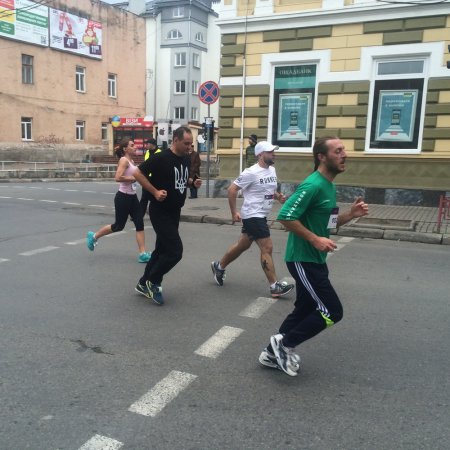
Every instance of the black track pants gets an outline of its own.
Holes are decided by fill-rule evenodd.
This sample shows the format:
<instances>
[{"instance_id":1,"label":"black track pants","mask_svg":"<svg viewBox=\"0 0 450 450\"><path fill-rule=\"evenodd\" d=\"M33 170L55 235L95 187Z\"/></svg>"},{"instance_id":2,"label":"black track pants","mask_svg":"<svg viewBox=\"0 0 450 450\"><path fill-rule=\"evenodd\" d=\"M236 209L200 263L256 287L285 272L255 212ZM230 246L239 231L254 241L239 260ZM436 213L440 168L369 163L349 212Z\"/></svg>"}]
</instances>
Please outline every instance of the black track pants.
<instances>
[{"instance_id":1,"label":"black track pants","mask_svg":"<svg viewBox=\"0 0 450 450\"><path fill-rule=\"evenodd\" d=\"M169 213L163 210L157 208L150 202L149 212L151 221L156 235L156 239L155 248L147 265L143 276L139 281L141 285L147 281L159 285L162 283L163 277L168 272L182 259L183 245L179 233L180 210Z\"/></svg>"},{"instance_id":2,"label":"black track pants","mask_svg":"<svg viewBox=\"0 0 450 450\"><path fill-rule=\"evenodd\" d=\"M329 280L328 276L329 272L326 264L305 263L295 262L287 262L287 266L289 271L296 281L296 298L294 310L286 317L279 330L280 333L285 335L283 339L283 344L288 347L294 347L311 338L328 327L336 323L342 319L343 315L343 310L342 305L336 293Z\"/></svg>"}]
</instances>

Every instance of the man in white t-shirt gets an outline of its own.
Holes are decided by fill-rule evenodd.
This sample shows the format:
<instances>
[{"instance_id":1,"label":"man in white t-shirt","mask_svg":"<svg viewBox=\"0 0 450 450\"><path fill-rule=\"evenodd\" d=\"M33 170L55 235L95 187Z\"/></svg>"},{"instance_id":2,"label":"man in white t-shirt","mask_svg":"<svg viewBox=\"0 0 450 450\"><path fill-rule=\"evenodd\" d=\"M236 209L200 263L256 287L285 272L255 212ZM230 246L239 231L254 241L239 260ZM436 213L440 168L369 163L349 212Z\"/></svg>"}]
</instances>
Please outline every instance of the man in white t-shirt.
<instances>
[{"instance_id":1,"label":"man in white t-shirt","mask_svg":"<svg viewBox=\"0 0 450 450\"><path fill-rule=\"evenodd\" d=\"M286 199L284 195L277 192L277 178L275 169L273 165L275 161L274 152L278 147L261 140L255 147L256 163L243 171L240 175L228 188L228 197L233 223L242 221L242 232L238 241L230 247L220 261L212 261L211 267L216 283L221 287L225 278L225 268L251 246L254 240L260 249L261 255L261 265L270 285L270 291L273 298L277 298L288 293L293 289L295 285L277 280L272 255L273 246L267 221L267 217L271 210L275 198L283 204ZM236 200L239 191L242 191L244 202L239 213L236 208Z\"/></svg>"}]
</instances>

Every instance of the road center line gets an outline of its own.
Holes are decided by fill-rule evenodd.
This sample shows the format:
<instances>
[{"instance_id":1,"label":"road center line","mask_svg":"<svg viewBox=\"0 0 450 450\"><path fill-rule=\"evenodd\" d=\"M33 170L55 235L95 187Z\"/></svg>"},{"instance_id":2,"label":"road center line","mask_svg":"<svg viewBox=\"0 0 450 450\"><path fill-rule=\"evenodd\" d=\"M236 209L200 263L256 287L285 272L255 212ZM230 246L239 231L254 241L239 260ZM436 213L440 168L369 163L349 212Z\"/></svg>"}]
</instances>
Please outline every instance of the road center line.
<instances>
[{"instance_id":1,"label":"road center line","mask_svg":"<svg viewBox=\"0 0 450 450\"><path fill-rule=\"evenodd\" d=\"M17 200L22 200L31 201L35 199L30 198L17 198Z\"/></svg>"},{"instance_id":2,"label":"road center line","mask_svg":"<svg viewBox=\"0 0 450 450\"><path fill-rule=\"evenodd\" d=\"M106 208L105 207L104 205L95 205L91 204L86 206L91 207L102 208Z\"/></svg>"},{"instance_id":3,"label":"road center line","mask_svg":"<svg viewBox=\"0 0 450 450\"><path fill-rule=\"evenodd\" d=\"M77 206L81 205L80 203L70 202L63 202L63 204L70 205L77 205Z\"/></svg>"},{"instance_id":4,"label":"road center line","mask_svg":"<svg viewBox=\"0 0 450 450\"><path fill-rule=\"evenodd\" d=\"M57 201L55 200L47 200L43 199L38 201L42 202L53 203L57 203Z\"/></svg>"},{"instance_id":5,"label":"road center line","mask_svg":"<svg viewBox=\"0 0 450 450\"><path fill-rule=\"evenodd\" d=\"M82 238L84 239L80 239L75 241L65 242L66 245L77 245L81 243L85 243L86 242L86 238Z\"/></svg>"},{"instance_id":6,"label":"road center line","mask_svg":"<svg viewBox=\"0 0 450 450\"><path fill-rule=\"evenodd\" d=\"M273 304L278 301L272 298L259 297L247 307L239 313L239 316L253 318L260 318Z\"/></svg>"},{"instance_id":7,"label":"road center line","mask_svg":"<svg viewBox=\"0 0 450 450\"><path fill-rule=\"evenodd\" d=\"M117 450L121 448L124 444L116 440L97 434L95 435L81 447L80 446L79 450Z\"/></svg>"},{"instance_id":8,"label":"road center line","mask_svg":"<svg viewBox=\"0 0 450 450\"><path fill-rule=\"evenodd\" d=\"M36 254L41 253L52 251L57 249L60 247L52 246L42 248L33 250L27 252L19 253L19 255L26 256L31 256Z\"/></svg>"},{"instance_id":9,"label":"road center line","mask_svg":"<svg viewBox=\"0 0 450 450\"><path fill-rule=\"evenodd\" d=\"M176 398L178 394L188 387L197 377L196 375L178 371L172 371L163 379L137 401L130 406L129 411L146 416L154 417L171 401Z\"/></svg>"},{"instance_id":10,"label":"road center line","mask_svg":"<svg viewBox=\"0 0 450 450\"><path fill-rule=\"evenodd\" d=\"M214 358L218 357L222 351L228 347L244 330L234 327L224 326L211 337L197 349L194 353L198 354L198 355L207 357Z\"/></svg>"},{"instance_id":11,"label":"road center line","mask_svg":"<svg viewBox=\"0 0 450 450\"><path fill-rule=\"evenodd\" d=\"M0 258L0 263L9 261L9 259Z\"/></svg>"}]
</instances>

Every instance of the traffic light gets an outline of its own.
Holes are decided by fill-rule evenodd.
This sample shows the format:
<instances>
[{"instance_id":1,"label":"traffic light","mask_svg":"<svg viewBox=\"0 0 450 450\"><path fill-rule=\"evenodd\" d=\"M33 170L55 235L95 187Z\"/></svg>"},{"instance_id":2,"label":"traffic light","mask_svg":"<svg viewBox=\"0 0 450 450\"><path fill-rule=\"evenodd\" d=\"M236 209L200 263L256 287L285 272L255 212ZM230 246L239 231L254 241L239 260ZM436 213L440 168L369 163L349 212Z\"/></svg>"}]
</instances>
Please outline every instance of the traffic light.
<instances>
[{"instance_id":1,"label":"traffic light","mask_svg":"<svg viewBox=\"0 0 450 450\"><path fill-rule=\"evenodd\" d=\"M212 120L211 125L209 129L209 133L210 141L214 142L214 126L215 122L216 121Z\"/></svg>"},{"instance_id":2,"label":"traffic light","mask_svg":"<svg viewBox=\"0 0 450 450\"><path fill-rule=\"evenodd\" d=\"M204 140L207 141L208 135L207 137L208 129L205 122L201 124L203 125L202 126L201 133Z\"/></svg>"}]
</instances>

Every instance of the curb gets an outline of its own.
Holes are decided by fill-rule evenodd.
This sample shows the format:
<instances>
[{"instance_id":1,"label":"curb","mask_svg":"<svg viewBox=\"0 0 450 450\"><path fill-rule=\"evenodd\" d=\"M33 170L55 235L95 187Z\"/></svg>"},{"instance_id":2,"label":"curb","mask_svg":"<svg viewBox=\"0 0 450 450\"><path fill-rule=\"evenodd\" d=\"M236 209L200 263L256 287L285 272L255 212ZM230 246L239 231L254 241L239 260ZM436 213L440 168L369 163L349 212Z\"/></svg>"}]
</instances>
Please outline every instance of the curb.
<instances>
[{"instance_id":1,"label":"curb","mask_svg":"<svg viewBox=\"0 0 450 450\"><path fill-rule=\"evenodd\" d=\"M371 239L380 239L432 244L450 245L450 235L436 234L407 231L391 230L385 230L378 228L372 228L366 227L362 228L358 228L354 226L345 226L340 228L337 232L331 234L340 236ZM206 223L220 225L225 225L240 226L239 222L234 224L230 220L218 217L205 215L204 216L186 215L181 214L180 220L184 222L199 223ZM284 230L283 226L275 220L268 220L269 228L275 230Z\"/></svg>"}]
</instances>

